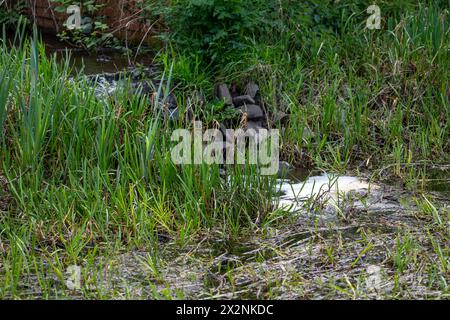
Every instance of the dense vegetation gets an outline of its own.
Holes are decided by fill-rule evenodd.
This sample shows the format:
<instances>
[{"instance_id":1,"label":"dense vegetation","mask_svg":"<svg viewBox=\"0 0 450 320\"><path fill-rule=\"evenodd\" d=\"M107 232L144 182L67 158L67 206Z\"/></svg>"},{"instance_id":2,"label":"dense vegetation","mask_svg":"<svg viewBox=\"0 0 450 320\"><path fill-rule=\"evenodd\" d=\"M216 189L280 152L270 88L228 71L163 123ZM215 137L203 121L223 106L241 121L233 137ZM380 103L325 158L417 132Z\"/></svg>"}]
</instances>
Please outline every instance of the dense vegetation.
<instances>
[{"instance_id":1,"label":"dense vegetation","mask_svg":"<svg viewBox=\"0 0 450 320\"><path fill-rule=\"evenodd\" d=\"M161 58L166 64L173 63L173 77L179 84L202 91L211 96L213 83L219 80L241 84L247 79L256 79L262 90L269 109L290 112L291 120L285 135L286 159L300 162L299 156L305 149L316 164L333 167L337 170L345 170L349 163L377 162L374 166L381 166L382 162L410 163L425 160L446 162L448 146L448 13L435 4L431 7L412 1L383 1L382 30L368 30L365 26L367 18L365 1L340 2L328 1L309 1L303 5L292 1L277 2L257 1L250 2L232 1L233 5L230 9L235 15L222 15L221 11L228 11L221 1L175 1L174 7L168 8L173 40L171 49L163 53ZM254 21L255 25L239 24L243 21ZM305 130L313 134L303 136ZM256 11L261 16L253 17ZM208 5L217 2L217 6Z\"/></svg>"},{"instance_id":2,"label":"dense vegetation","mask_svg":"<svg viewBox=\"0 0 450 320\"><path fill-rule=\"evenodd\" d=\"M49 271L62 281L68 265L83 265L92 271L98 257L111 255L124 250L146 250L152 253L147 262L151 270L151 282L159 278L158 251L162 239L173 241L181 248L207 237L235 243L239 237L265 233L291 219L290 214L274 208L276 177L261 176L255 167L228 167L228 180L221 177L219 165L175 166L170 157L170 135L174 128L191 126L183 115L189 106L196 116L212 125L224 116L211 110L217 105L212 91L215 83L226 82L241 88L250 78L260 86L265 108L270 116L280 111L290 114L286 127L269 118L270 126L282 129L282 158L298 167L318 168L340 173L351 172L371 174L375 180L397 180L414 192L425 191L430 166L449 164L449 69L449 12L445 1L375 1L383 9L381 30L366 29L368 1L173 0L168 7L165 1L144 1L144 13L148 18L162 17L168 30L160 35L164 45L154 58L160 69L160 84L152 98L133 95L125 88L111 98L100 100L95 97L93 87L81 73L74 76L68 59L62 64L53 57L48 57L36 31L29 37L25 29L18 31L14 47L7 44L6 30L1 41L0 76L0 297L25 297L21 292L24 276L36 276L40 296L47 298L71 295L55 280L45 276ZM440 247L448 240L448 212L424 200L422 207L444 220L444 227L431 239L442 267L429 273L448 281L449 251ZM177 97L182 115L175 124L161 116L157 106L166 102L171 92ZM87 287L97 284L93 279L81 293L84 297L117 297L117 292L93 293ZM206 97L206 104L196 100L197 95ZM434 284L448 294L448 287ZM168 292L162 294L165 298L174 296Z\"/></svg>"}]
</instances>

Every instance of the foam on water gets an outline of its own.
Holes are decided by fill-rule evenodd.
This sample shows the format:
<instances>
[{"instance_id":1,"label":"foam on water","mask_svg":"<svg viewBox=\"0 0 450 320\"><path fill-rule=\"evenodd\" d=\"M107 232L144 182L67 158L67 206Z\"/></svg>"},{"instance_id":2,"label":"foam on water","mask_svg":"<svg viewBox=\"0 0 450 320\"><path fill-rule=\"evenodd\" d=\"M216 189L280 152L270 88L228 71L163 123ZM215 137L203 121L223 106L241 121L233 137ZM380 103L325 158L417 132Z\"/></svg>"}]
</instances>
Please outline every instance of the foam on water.
<instances>
[{"instance_id":1,"label":"foam on water","mask_svg":"<svg viewBox=\"0 0 450 320\"><path fill-rule=\"evenodd\" d=\"M356 177L346 176L335 176L324 174L325 175L311 177L305 181L296 183L288 180L280 180L280 190L282 194L279 199L278 207L291 211L298 211L302 209L305 201L314 198L321 197L321 200L326 202L329 204L335 204L338 202L339 198L349 192L359 192L377 189L377 186L364 181Z\"/></svg>"}]
</instances>

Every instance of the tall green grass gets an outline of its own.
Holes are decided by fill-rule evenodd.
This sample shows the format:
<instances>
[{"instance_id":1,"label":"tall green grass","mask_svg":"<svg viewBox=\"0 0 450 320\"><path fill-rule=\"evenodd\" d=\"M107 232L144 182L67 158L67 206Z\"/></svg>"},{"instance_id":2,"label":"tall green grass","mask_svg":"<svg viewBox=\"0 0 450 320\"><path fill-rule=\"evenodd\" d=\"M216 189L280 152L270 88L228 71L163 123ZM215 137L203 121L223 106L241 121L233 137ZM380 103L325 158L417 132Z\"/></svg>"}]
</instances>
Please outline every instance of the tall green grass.
<instances>
[{"instance_id":1,"label":"tall green grass","mask_svg":"<svg viewBox=\"0 0 450 320\"><path fill-rule=\"evenodd\" d=\"M0 174L6 176L12 200L6 213L0 215L0 243L8 249L0 258L0 297L20 297L20 283L26 275L37 274L39 287L44 297L65 296L64 285L57 294L45 273L51 272L61 279L66 267L73 264L84 264L95 270L93 257L123 248L146 247L157 251L159 238L172 238L182 246L200 233L212 230L226 238L232 238L249 229L272 220L275 177L263 177L251 166L226 167L227 177L220 175L219 165L177 166L170 160L171 132L178 127L191 128L191 124L181 120L174 124L162 116L161 108L176 83L182 97L188 96L192 89L202 91L208 98L214 81L236 82L239 86L249 78L257 80L268 113L281 110L291 113L289 123L282 131L283 158L297 165L313 164L340 172L353 168L375 169L389 167L398 175L403 175L403 168L414 163L449 163L449 121L448 81L449 12L441 7L427 5L385 17L382 30L364 30L364 11L341 17L339 33L317 32L310 39L295 28L260 39L254 38L251 46L242 51L239 59L224 66L216 78L196 60L172 50L158 57L163 66L160 84L152 96L130 96L127 86L110 98L95 98L95 86L81 74L73 75L68 58L62 63L48 56L36 33L30 39L19 32L14 46L7 46L4 33L0 52Z\"/></svg>"},{"instance_id":2,"label":"tall green grass","mask_svg":"<svg viewBox=\"0 0 450 320\"><path fill-rule=\"evenodd\" d=\"M0 62L2 138L0 163L1 170L8 180L12 201L8 214L0 217L0 241L11 249L3 261L5 274L0 275L3 288L0 294L16 296L19 278L40 266L42 257L35 255L35 249L56 253L62 247L64 251L53 266L59 276L69 264L81 264L93 250L131 246L156 247L161 236L177 239L182 245L201 230L217 229L227 237L237 236L243 229L255 226L271 211L274 178L261 176L249 167L240 170L229 168L229 179L220 175L219 165L175 166L171 159L171 132L179 126L190 128L190 123L172 123L162 116L162 108L171 90L172 72L171 67L161 73L160 85L152 96L130 96L128 87L123 88L111 98L99 99L94 96L95 88L82 74L72 75L68 58L62 64L45 54L45 50L36 33L32 38L21 37L14 47L3 44ZM43 278L39 285L47 286Z\"/></svg>"},{"instance_id":3,"label":"tall green grass","mask_svg":"<svg viewBox=\"0 0 450 320\"><path fill-rule=\"evenodd\" d=\"M226 66L226 74L235 79L258 79L268 111L282 110L291 114L289 123L283 134L285 156L287 160L300 165L310 165L301 155L306 153L316 165L342 172L356 165L363 168L378 168L395 163L399 165L424 162L435 163L448 163L449 159L449 61L448 56L449 38L449 10L432 2L408 8L396 9L396 15L384 9L382 30L369 30L365 28L366 12L342 11L339 32L333 35L326 33L314 33L314 39L308 40L304 32L289 30L259 42L255 40L248 50L243 50L241 59L236 63Z\"/></svg>"}]
</instances>

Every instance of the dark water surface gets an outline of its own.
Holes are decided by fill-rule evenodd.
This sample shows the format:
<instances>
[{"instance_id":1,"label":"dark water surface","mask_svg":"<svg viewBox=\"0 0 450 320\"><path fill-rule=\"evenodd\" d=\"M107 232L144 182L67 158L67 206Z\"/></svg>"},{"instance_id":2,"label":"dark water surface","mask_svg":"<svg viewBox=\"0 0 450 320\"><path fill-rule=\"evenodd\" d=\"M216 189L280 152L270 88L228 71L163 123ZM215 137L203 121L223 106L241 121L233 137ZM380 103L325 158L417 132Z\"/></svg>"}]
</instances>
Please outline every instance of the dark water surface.
<instances>
[{"instance_id":1,"label":"dark water surface","mask_svg":"<svg viewBox=\"0 0 450 320\"><path fill-rule=\"evenodd\" d=\"M118 50L105 48L93 52L89 52L85 50L69 46L68 44L60 41L54 36L46 34L42 34L42 39L45 45L47 54L50 55L56 53L59 59L64 59L66 52L69 52L71 57L71 63L74 68L74 71L82 71L87 75L92 75L106 73L115 73L137 65L150 66L153 62L152 54L138 54L136 57L134 52L128 55Z\"/></svg>"},{"instance_id":2,"label":"dark water surface","mask_svg":"<svg viewBox=\"0 0 450 320\"><path fill-rule=\"evenodd\" d=\"M139 53L131 52L127 55L124 50L108 48L99 48L94 51L89 51L76 47L72 46L68 43L59 40L56 36L44 33L41 33L40 37L45 46L46 52L48 56L56 54L58 60L62 61L69 54L74 73L78 72L82 72L87 75L93 75L107 73L114 73L138 66L148 67L153 64L153 54L149 53ZM7 40L11 46L14 41L14 32L7 33Z\"/></svg>"}]
</instances>

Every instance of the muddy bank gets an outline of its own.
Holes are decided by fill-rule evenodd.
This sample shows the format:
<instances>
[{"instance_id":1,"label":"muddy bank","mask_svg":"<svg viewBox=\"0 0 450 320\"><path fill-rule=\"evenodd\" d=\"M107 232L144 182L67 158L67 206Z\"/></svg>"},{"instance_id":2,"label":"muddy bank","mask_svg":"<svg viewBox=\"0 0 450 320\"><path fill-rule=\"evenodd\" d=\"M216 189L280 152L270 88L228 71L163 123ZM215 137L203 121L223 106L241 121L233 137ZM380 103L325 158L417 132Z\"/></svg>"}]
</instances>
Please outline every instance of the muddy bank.
<instances>
[{"instance_id":1,"label":"muddy bank","mask_svg":"<svg viewBox=\"0 0 450 320\"><path fill-rule=\"evenodd\" d=\"M448 200L440 203L437 215L442 218L440 227L436 228L439 219L427 213L418 205L417 196L410 192L383 184L370 185L362 180L354 177L336 177L335 181L343 187L339 193L332 187L324 197L312 207L306 201L301 206L296 199L297 209L286 215L279 215L280 221L275 227L262 227L253 235L232 241L223 239L223 234L217 231L217 237L211 236L201 239L198 244L184 248L180 254L174 254L177 249L170 243L161 245L158 279L140 277L149 272L145 262L148 252L125 253L114 260L114 269L118 276L112 283L123 281L123 274L131 287L136 288L137 298L148 298L150 288L165 291L173 297L182 296L188 298L243 298L318 299L332 298L353 299L382 298L446 298L450 297L441 291L441 282L428 272L434 269L444 271L449 267L439 263L439 248L448 250L447 234L449 227L447 217L450 213ZM303 183L303 195L308 195L328 184L330 176L311 177ZM428 232L432 227L436 231L433 237ZM149 280L154 286L149 287L144 284Z\"/></svg>"},{"instance_id":2,"label":"muddy bank","mask_svg":"<svg viewBox=\"0 0 450 320\"><path fill-rule=\"evenodd\" d=\"M445 235L437 232L431 239L426 231L436 223L432 217L423 214L411 200L411 194L385 186L380 185L376 193L367 195L367 206L348 205L342 208L342 215L331 221L320 215L292 214L276 227L262 227L252 236L233 241L217 240L224 236L217 232L218 239L212 236L201 239L197 245L188 246L178 253L176 247L171 243L161 245L157 268L149 272L148 253L140 251L122 254L114 259L109 286L119 286L131 289L136 298L151 298L154 291L174 297L195 298L239 298L320 299L331 298L354 299L381 298L449 298L441 289L441 282L429 273L434 268L447 268L439 263L439 252L433 249L438 245L448 251ZM445 204L439 214L444 217L449 204ZM380 203L385 203L387 207L383 210ZM402 199L410 199L404 205ZM406 247L412 245L412 249Z\"/></svg>"},{"instance_id":3,"label":"muddy bank","mask_svg":"<svg viewBox=\"0 0 450 320\"><path fill-rule=\"evenodd\" d=\"M339 179L342 187L347 182L346 191L335 195L331 189L327 203L311 207L308 201L296 204L300 210L276 210L268 219L272 222L261 225L253 231L243 231L239 238L231 238L219 226L182 247L175 240L163 239L154 247L137 249L119 254L97 258L94 265L84 266L83 291L73 291L68 298L97 297L148 299L238 299L380 299L397 298L420 299L424 298L445 299L450 297L442 287L450 280L449 265L443 253L449 251L448 235L449 231L448 216L450 212L449 201L436 201L431 195L426 195L439 209L434 214L425 210L423 197L396 187L379 183L366 190L367 182L352 176ZM25 295L39 296L36 278L32 276L23 280L22 288ZM50 280L56 292L64 292L64 282L53 276ZM302 182L304 186L321 180L325 182L324 177L316 176ZM345 201L335 202L340 197L345 197Z\"/></svg>"}]
</instances>

